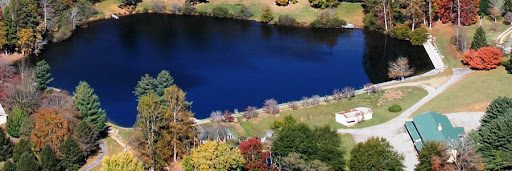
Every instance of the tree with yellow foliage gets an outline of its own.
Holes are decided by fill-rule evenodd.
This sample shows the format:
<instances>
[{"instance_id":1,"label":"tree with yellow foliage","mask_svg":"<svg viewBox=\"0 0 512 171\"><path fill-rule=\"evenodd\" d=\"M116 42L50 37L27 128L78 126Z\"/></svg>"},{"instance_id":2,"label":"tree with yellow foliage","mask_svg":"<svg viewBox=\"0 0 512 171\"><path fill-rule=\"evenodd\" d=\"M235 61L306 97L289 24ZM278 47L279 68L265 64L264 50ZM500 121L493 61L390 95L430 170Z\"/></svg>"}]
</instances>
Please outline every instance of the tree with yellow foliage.
<instances>
[{"instance_id":1,"label":"tree with yellow foliage","mask_svg":"<svg viewBox=\"0 0 512 171\"><path fill-rule=\"evenodd\" d=\"M17 43L19 50L23 53L21 54L25 54L25 52L30 53L34 48L35 42L36 40L34 32L32 29L22 29L17 32L18 41Z\"/></svg>"},{"instance_id":2,"label":"tree with yellow foliage","mask_svg":"<svg viewBox=\"0 0 512 171\"><path fill-rule=\"evenodd\" d=\"M115 155L106 157L102 162L102 166L101 171L140 171L144 170L144 168L142 162L137 159L133 154L128 152L123 152L125 153L120 153Z\"/></svg>"},{"instance_id":3,"label":"tree with yellow foliage","mask_svg":"<svg viewBox=\"0 0 512 171\"><path fill-rule=\"evenodd\" d=\"M238 148L233 148L229 146L226 142L219 142L209 141L192 150L190 156L190 163L194 170L235 170L243 166L244 160Z\"/></svg>"}]
</instances>

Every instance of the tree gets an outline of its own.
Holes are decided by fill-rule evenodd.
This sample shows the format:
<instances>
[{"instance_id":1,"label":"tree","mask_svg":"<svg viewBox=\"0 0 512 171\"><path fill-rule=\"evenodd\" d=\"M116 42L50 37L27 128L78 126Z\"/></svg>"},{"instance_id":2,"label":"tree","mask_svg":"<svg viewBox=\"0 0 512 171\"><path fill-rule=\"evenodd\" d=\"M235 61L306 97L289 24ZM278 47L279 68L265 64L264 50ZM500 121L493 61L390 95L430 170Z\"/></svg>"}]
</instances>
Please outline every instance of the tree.
<instances>
[{"instance_id":1,"label":"tree","mask_svg":"<svg viewBox=\"0 0 512 171\"><path fill-rule=\"evenodd\" d=\"M269 114L275 114L279 113L279 107L277 101L274 99L269 99L265 100L265 101L263 105L264 111Z\"/></svg>"},{"instance_id":2,"label":"tree","mask_svg":"<svg viewBox=\"0 0 512 171\"><path fill-rule=\"evenodd\" d=\"M101 170L104 171L139 171L144 170L144 168L142 162L137 159L134 155L128 152L127 152L116 154L112 156L107 156L102 162L102 166Z\"/></svg>"},{"instance_id":3,"label":"tree","mask_svg":"<svg viewBox=\"0 0 512 171\"><path fill-rule=\"evenodd\" d=\"M504 15L512 12L512 2L507 0L505 0L505 2L502 7L502 10Z\"/></svg>"},{"instance_id":4,"label":"tree","mask_svg":"<svg viewBox=\"0 0 512 171\"><path fill-rule=\"evenodd\" d=\"M78 143L72 138L67 138L63 143L61 146L61 150L62 156L61 166L65 168L70 171L77 171L85 162L85 156L83 156L83 153Z\"/></svg>"},{"instance_id":5,"label":"tree","mask_svg":"<svg viewBox=\"0 0 512 171\"><path fill-rule=\"evenodd\" d=\"M49 144L59 153L60 151L61 142L70 134L70 127L68 121L65 116L61 115L57 109L53 109L49 108L50 109L40 109L34 116L34 128L31 135L31 141L34 145L35 150L39 152L44 145Z\"/></svg>"},{"instance_id":6,"label":"tree","mask_svg":"<svg viewBox=\"0 0 512 171\"><path fill-rule=\"evenodd\" d=\"M483 47L477 50L472 50L472 49L464 53L462 57L463 57L463 63L469 65L471 69L487 70L494 69L501 63L503 56L503 52L499 49L495 47Z\"/></svg>"},{"instance_id":7,"label":"tree","mask_svg":"<svg viewBox=\"0 0 512 171\"><path fill-rule=\"evenodd\" d=\"M506 13L505 17L504 15L505 20L508 24L512 24L512 12L507 12L509 13Z\"/></svg>"},{"instance_id":8,"label":"tree","mask_svg":"<svg viewBox=\"0 0 512 171\"><path fill-rule=\"evenodd\" d=\"M6 95L7 95L8 89L12 83L15 77L16 70L13 66L3 62L0 62L0 101L3 100Z\"/></svg>"},{"instance_id":9,"label":"tree","mask_svg":"<svg viewBox=\"0 0 512 171\"><path fill-rule=\"evenodd\" d=\"M42 61L37 62L35 72L35 79L37 86L37 88L41 91L47 90L46 89L51 81L53 81L53 78L51 78L50 68L49 64L44 60L40 60Z\"/></svg>"},{"instance_id":10,"label":"tree","mask_svg":"<svg viewBox=\"0 0 512 171\"><path fill-rule=\"evenodd\" d=\"M512 98L506 97L498 97L492 101L488 106L486 110L486 112L481 121L481 127L485 127L490 123L500 117L505 115L507 111L512 111Z\"/></svg>"},{"instance_id":11,"label":"tree","mask_svg":"<svg viewBox=\"0 0 512 171\"><path fill-rule=\"evenodd\" d=\"M26 117L22 123L21 125L20 132L20 136L21 138L25 138L29 139L32 133L32 131L34 128L35 123L34 122L32 117Z\"/></svg>"},{"instance_id":12,"label":"tree","mask_svg":"<svg viewBox=\"0 0 512 171\"><path fill-rule=\"evenodd\" d=\"M456 153L451 155L453 158L453 162L457 169L458 170L484 170L484 166L479 155L477 153L476 145L475 143L471 138L467 137L462 137L461 139L455 140L450 141L448 145L450 150L452 150L456 151ZM512 166L512 163L510 163L510 166Z\"/></svg>"},{"instance_id":13,"label":"tree","mask_svg":"<svg viewBox=\"0 0 512 171\"><path fill-rule=\"evenodd\" d=\"M415 29L415 30L409 33L409 39L412 45L417 45L415 46L423 45L428 39L428 32L427 30L423 28L418 28L420 29Z\"/></svg>"},{"instance_id":14,"label":"tree","mask_svg":"<svg viewBox=\"0 0 512 171\"><path fill-rule=\"evenodd\" d=\"M101 132L105 130L105 126L106 112L101 108L101 104L99 100L99 97L95 94L94 89L89 86L90 85L83 81L82 80L76 88L74 93L75 105L76 109L80 112L79 118L90 123L94 125L96 132Z\"/></svg>"},{"instance_id":15,"label":"tree","mask_svg":"<svg viewBox=\"0 0 512 171\"><path fill-rule=\"evenodd\" d=\"M156 79L152 77L148 74L145 74L138 82L133 93L139 98L151 92L155 92L159 97L163 96L165 88L166 88L174 84L174 80L173 78L168 71L164 70L158 74Z\"/></svg>"},{"instance_id":16,"label":"tree","mask_svg":"<svg viewBox=\"0 0 512 171\"><path fill-rule=\"evenodd\" d=\"M0 161L5 161L10 158L12 157L13 147L12 141L6 135L3 129L0 128Z\"/></svg>"},{"instance_id":17,"label":"tree","mask_svg":"<svg viewBox=\"0 0 512 171\"><path fill-rule=\"evenodd\" d=\"M12 158L15 163L17 163L20 159L21 158L20 156L25 152L32 152L32 145L28 140L24 139L20 139L17 144L16 143L13 150L13 154Z\"/></svg>"},{"instance_id":18,"label":"tree","mask_svg":"<svg viewBox=\"0 0 512 171\"><path fill-rule=\"evenodd\" d=\"M35 86L34 81L33 72L29 70L30 71L20 71L21 79L18 83L8 86L7 92L2 104L9 109L15 106L19 107L28 113L32 112L39 107L39 103L40 93Z\"/></svg>"},{"instance_id":19,"label":"tree","mask_svg":"<svg viewBox=\"0 0 512 171\"><path fill-rule=\"evenodd\" d=\"M240 143L239 148L245 162L244 167L248 170L266 170L265 160L269 156L264 154L263 150L263 146L258 138L250 138L246 140L241 142Z\"/></svg>"},{"instance_id":20,"label":"tree","mask_svg":"<svg viewBox=\"0 0 512 171\"><path fill-rule=\"evenodd\" d=\"M165 109L155 92L151 92L148 94L140 97L137 109L138 113L136 122L135 126L137 133L137 144L138 150L147 166L154 168L157 166L159 155L157 158L157 143L160 139L159 135L160 136L164 125L163 118L163 114Z\"/></svg>"},{"instance_id":21,"label":"tree","mask_svg":"<svg viewBox=\"0 0 512 171\"><path fill-rule=\"evenodd\" d=\"M399 57L395 61L391 61L387 64L389 65L388 70L388 74L389 78L398 79L396 78L405 79L403 78L413 74L414 72L414 68L411 68L409 64L409 61L407 57Z\"/></svg>"},{"instance_id":22,"label":"tree","mask_svg":"<svg viewBox=\"0 0 512 171\"><path fill-rule=\"evenodd\" d=\"M490 10L492 9L492 5L490 1L491 0L480 0L479 7L480 14L483 16L486 15L490 15Z\"/></svg>"},{"instance_id":23,"label":"tree","mask_svg":"<svg viewBox=\"0 0 512 171\"><path fill-rule=\"evenodd\" d=\"M21 109L20 107L16 106L9 111L9 116L7 119L7 132L8 132L10 136L17 138L20 137L20 129L23 122L28 116L27 112Z\"/></svg>"},{"instance_id":24,"label":"tree","mask_svg":"<svg viewBox=\"0 0 512 171\"><path fill-rule=\"evenodd\" d=\"M16 171L16 166L12 161L8 160L9 161L5 162L5 164L3 168L3 171Z\"/></svg>"},{"instance_id":25,"label":"tree","mask_svg":"<svg viewBox=\"0 0 512 171\"><path fill-rule=\"evenodd\" d=\"M350 170L355 171L380 170L403 170L404 166L402 162L404 159L404 157L393 149L393 148L386 139L377 137L372 137L365 142L359 143L353 148L349 162L349 166Z\"/></svg>"},{"instance_id":26,"label":"tree","mask_svg":"<svg viewBox=\"0 0 512 171\"><path fill-rule=\"evenodd\" d=\"M224 142L220 142L208 141L197 148L193 149L190 155L192 167L196 170L235 170L244 165L243 164L244 160L238 148L230 148L229 145Z\"/></svg>"},{"instance_id":27,"label":"tree","mask_svg":"<svg viewBox=\"0 0 512 171\"><path fill-rule=\"evenodd\" d=\"M17 45L22 53L22 54L26 54L26 53L30 54L34 49L34 45L36 40L34 31L31 29L20 29L17 33L18 40Z\"/></svg>"},{"instance_id":28,"label":"tree","mask_svg":"<svg viewBox=\"0 0 512 171\"><path fill-rule=\"evenodd\" d=\"M389 31L389 35L394 38L396 38L402 40L407 40L409 37L409 33L410 35L411 29L405 24L400 24L395 26Z\"/></svg>"},{"instance_id":29,"label":"tree","mask_svg":"<svg viewBox=\"0 0 512 171\"><path fill-rule=\"evenodd\" d=\"M273 19L274 21L274 16L272 10L271 11L270 7L266 6L267 7L263 7L261 10L260 18L261 22L268 23L272 21Z\"/></svg>"},{"instance_id":30,"label":"tree","mask_svg":"<svg viewBox=\"0 0 512 171\"><path fill-rule=\"evenodd\" d=\"M164 152L168 151L172 151L172 154L163 156L172 156L171 161L175 162L184 155L188 153L188 149L194 142L196 138L197 134L197 130L194 124L194 115L190 110L190 106L186 99L185 92L175 85L173 85L165 89L163 98L166 109L164 116L167 129L165 129L163 133L163 137L164 141L159 142L161 146L165 147L170 144L172 144L172 150L164 150Z\"/></svg>"},{"instance_id":31,"label":"tree","mask_svg":"<svg viewBox=\"0 0 512 171\"><path fill-rule=\"evenodd\" d=\"M471 44L471 48L477 50L483 47L489 46L488 45L486 37L486 34L483 28L482 27L478 27L475 34L473 38L473 40Z\"/></svg>"},{"instance_id":32,"label":"tree","mask_svg":"<svg viewBox=\"0 0 512 171\"><path fill-rule=\"evenodd\" d=\"M7 44L9 43L8 40L8 29L5 23L5 22L1 21L3 22L0 22L0 48L4 50L4 53L7 53L6 49L4 49Z\"/></svg>"},{"instance_id":33,"label":"tree","mask_svg":"<svg viewBox=\"0 0 512 171\"><path fill-rule=\"evenodd\" d=\"M314 160L310 162L304 160L304 156L298 153L293 152L282 158L280 169L286 170L290 170L319 171L327 171L332 170L329 166L322 162L318 160Z\"/></svg>"},{"instance_id":34,"label":"tree","mask_svg":"<svg viewBox=\"0 0 512 171\"><path fill-rule=\"evenodd\" d=\"M438 156L442 156L442 155L447 149L445 145L435 141L430 141L424 144L424 145L419 152L418 157L419 162L416 166L415 171L431 171L433 170L432 165L432 161L433 157Z\"/></svg>"},{"instance_id":35,"label":"tree","mask_svg":"<svg viewBox=\"0 0 512 171\"><path fill-rule=\"evenodd\" d=\"M29 152L23 152L20 156L19 160L16 163L16 170L19 171L32 171L39 170L39 166L35 156L31 151Z\"/></svg>"},{"instance_id":36,"label":"tree","mask_svg":"<svg viewBox=\"0 0 512 171\"><path fill-rule=\"evenodd\" d=\"M309 0L311 6L315 8L325 9L326 8L335 8L339 5L340 1L336 0Z\"/></svg>"},{"instance_id":37,"label":"tree","mask_svg":"<svg viewBox=\"0 0 512 171\"><path fill-rule=\"evenodd\" d=\"M87 156L91 154L99 148L98 139L99 136L95 130L94 126L86 121L81 121L75 131L75 136L83 151L85 156Z\"/></svg>"},{"instance_id":38,"label":"tree","mask_svg":"<svg viewBox=\"0 0 512 171\"><path fill-rule=\"evenodd\" d=\"M155 92L160 96L162 96L164 93L165 89L169 87L174 84L174 79L171 75L169 71L163 70L157 75L155 82Z\"/></svg>"},{"instance_id":39,"label":"tree","mask_svg":"<svg viewBox=\"0 0 512 171\"><path fill-rule=\"evenodd\" d=\"M424 4L423 0L410 0L409 2L408 0L408 5L406 9L405 10L405 15L409 16L409 17L411 20L411 30L415 31L416 25L421 19L424 15L423 9L425 4Z\"/></svg>"},{"instance_id":40,"label":"tree","mask_svg":"<svg viewBox=\"0 0 512 171\"><path fill-rule=\"evenodd\" d=\"M142 2L142 0L123 0L121 1L123 5L128 6L135 6L140 2Z\"/></svg>"},{"instance_id":41,"label":"tree","mask_svg":"<svg viewBox=\"0 0 512 171\"><path fill-rule=\"evenodd\" d=\"M50 144L46 144L42 149L39 154L40 164L41 162L41 169L44 171L59 171L60 169L59 160L57 157L56 153Z\"/></svg>"},{"instance_id":42,"label":"tree","mask_svg":"<svg viewBox=\"0 0 512 171\"><path fill-rule=\"evenodd\" d=\"M496 99L488 108L488 114L485 115L480 128L475 132L474 139L478 146L478 152L481 156L486 170L512 170L512 163L509 158L507 158L505 154L512 154L512 146L510 142L512 142L512 110L501 110L501 109L505 109L504 103L500 102L498 103ZM500 110L493 110L493 112L489 112L489 110L497 106L501 103L502 104Z\"/></svg>"}]
</instances>

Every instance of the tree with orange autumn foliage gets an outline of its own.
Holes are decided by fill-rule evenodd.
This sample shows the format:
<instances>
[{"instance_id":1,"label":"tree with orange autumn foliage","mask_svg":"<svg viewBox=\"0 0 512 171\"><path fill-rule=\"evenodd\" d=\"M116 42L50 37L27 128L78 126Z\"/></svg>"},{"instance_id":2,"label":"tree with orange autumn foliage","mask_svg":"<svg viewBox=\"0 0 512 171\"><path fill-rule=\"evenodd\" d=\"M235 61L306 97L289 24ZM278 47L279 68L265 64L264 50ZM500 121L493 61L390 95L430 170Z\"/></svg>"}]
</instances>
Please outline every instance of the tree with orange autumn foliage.
<instances>
[{"instance_id":1,"label":"tree with orange autumn foliage","mask_svg":"<svg viewBox=\"0 0 512 171\"><path fill-rule=\"evenodd\" d=\"M501 63L503 56L503 52L499 49L495 47L484 47L477 50L470 50L464 53L463 56L463 63L469 65L471 69L487 70L494 69Z\"/></svg>"},{"instance_id":2,"label":"tree with orange autumn foliage","mask_svg":"<svg viewBox=\"0 0 512 171\"><path fill-rule=\"evenodd\" d=\"M479 4L480 0L460 0L460 14L461 24L466 26L474 24L478 21L479 15ZM456 19L455 22L457 22Z\"/></svg>"},{"instance_id":3,"label":"tree with orange autumn foliage","mask_svg":"<svg viewBox=\"0 0 512 171\"><path fill-rule=\"evenodd\" d=\"M34 145L36 151L38 151L46 144L50 144L58 154L60 150L60 145L66 138L70 133L69 128L69 124L68 120L64 116L59 113L58 109L52 108L44 108L38 110L34 115L34 121L35 125L31 135L31 141Z\"/></svg>"}]
</instances>

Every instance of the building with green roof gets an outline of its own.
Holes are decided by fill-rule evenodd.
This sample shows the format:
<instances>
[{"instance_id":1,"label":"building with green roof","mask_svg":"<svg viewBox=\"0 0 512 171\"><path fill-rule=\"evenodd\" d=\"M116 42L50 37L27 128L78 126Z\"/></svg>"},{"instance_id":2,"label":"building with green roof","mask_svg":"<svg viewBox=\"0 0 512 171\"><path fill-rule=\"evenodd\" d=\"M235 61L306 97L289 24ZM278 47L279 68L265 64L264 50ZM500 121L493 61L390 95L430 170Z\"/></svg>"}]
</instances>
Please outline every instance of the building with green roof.
<instances>
[{"instance_id":1,"label":"building with green roof","mask_svg":"<svg viewBox=\"0 0 512 171\"><path fill-rule=\"evenodd\" d=\"M405 126L412 140L417 151L418 151L422 148L423 144L429 141L441 141L458 140L464 133L464 128L460 127L454 127L446 116L435 112L426 112L416 116L414 116L412 121L406 121Z\"/></svg>"}]
</instances>

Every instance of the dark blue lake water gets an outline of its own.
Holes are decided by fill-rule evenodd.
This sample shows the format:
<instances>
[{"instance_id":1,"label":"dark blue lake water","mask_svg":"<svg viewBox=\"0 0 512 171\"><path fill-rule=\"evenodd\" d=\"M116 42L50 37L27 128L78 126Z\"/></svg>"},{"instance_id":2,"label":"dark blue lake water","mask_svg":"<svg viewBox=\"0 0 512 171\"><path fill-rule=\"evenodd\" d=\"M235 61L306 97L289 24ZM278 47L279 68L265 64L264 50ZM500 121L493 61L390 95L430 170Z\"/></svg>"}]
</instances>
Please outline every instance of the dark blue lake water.
<instances>
[{"instance_id":1,"label":"dark blue lake water","mask_svg":"<svg viewBox=\"0 0 512 171\"><path fill-rule=\"evenodd\" d=\"M54 78L52 85L72 92L80 80L87 81L95 90L100 97L103 108L107 110L109 120L123 126L131 126L135 122L137 101L132 92L137 82L144 73L155 75L161 70L169 70L174 77L176 84L186 91L188 100L193 102L192 110L197 118L206 118L214 110L244 110L248 105L261 106L265 99L274 98L280 102L285 102L300 99L304 96L331 94L334 89L340 89L347 86L358 88L369 82L378 83L387 80L387 62L401 56L408 56L418 75L433 68L424 49L420 46L412 46L409 42L392 39L381 34L359 30L315 30L300 28L284 28L247 21L241 21L189 16L176 16L155 14L124 17L118 20L108 20L91 23L85 28L77 30L70 39L49 46L40 57L45 58L51 65Z\"/></svg>"}]
</instances>

